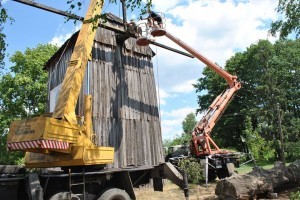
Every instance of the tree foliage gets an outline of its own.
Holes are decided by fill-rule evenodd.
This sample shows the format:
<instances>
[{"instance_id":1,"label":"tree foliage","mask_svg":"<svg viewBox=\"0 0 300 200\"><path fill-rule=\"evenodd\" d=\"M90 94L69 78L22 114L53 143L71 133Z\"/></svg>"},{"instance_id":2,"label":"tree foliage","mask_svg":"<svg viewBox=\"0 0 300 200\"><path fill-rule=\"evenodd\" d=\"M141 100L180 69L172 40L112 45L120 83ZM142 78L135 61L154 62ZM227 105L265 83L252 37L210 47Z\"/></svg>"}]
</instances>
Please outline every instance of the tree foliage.
<instances>
[{"instance_id":1,"label":"tree foliage","mask_svg":"<svg viewBox=\"0 0 300 200\"><path fill-rule=\"evenodd\" d=\"M189 143L191 139L191 134L182 133L181 135L174 136L176 137L172 139L165 139L163 142L163 146L165 147L169 147L177 145L189 145Z\"/></svg>"},{"instance_id":2,"label":"tree foliage","mask_svg":"<svg viewBox=\"0 0 300 200\"><path fill-rule=\"evenodd\" d=\"M247 146L249 149L252 155L257 162L266 161L274 158L274 154L275 152L273 148L272 149L272 145L274 141L268 141L262 137L259 133L260 131L258 126L255 130L253 127L250 117L246 117L245 122L245 129L243 132L243 136L245 136L246 141L245 141Z\"/></svg>"},{"instance_id":3,"label":"tree foliage","mask_svg":"<svg viewBox=\"0 0 300 200\"><path fill-rule=\"evenodd\" d=\"M13 22L13 19L8 16L7 11L7 10L2 7L2 3L0 0L0 69L3 69L4 67L4 59L5 55L6 47L7 46L5 40L6 36L3 32L4 28L4 24L8 21Z\"/></svg>"},{"instance_id":4,"label":"tree foliage","mask_svg":"<svg viewBox=\"0 0 300 200\"><path fill-rule=\"evenodd\" d=\"M279 140L278 127L278 114L277 104L279 104L282 114L282 125L285 143L298 142L300 137L296 138L299 131L300 91L300 40L293 41L287 40L281 40L273 44L266 40L262 40L255 44L251 45L245 52L237 53L227 61L225 69L232 74L237 74L242 84L242 88L237 94L213 130L212 135L217 143L223 148L227 147L231 147L242 150L244 145L241 141L241 136L246 138L245 134L250 127L247 124L246 116L250 117L251 121L251 131L253 135L258 134L266 143ZM226 82L211 70L207 67L204 71L204 77L199 79L196 85L197 91L207 90L207 94L198 96L199 110L203 111L226 86ZM273 142L272 147L278 155L280 146L278 142Z\"/></svg>"},{"instance_id":5,"label":"tree foliage","mask_svg":"<svg viewBox=\"0 0 300 200\"><path fill-rule=\"evenodd\" d=\"M182 123L183 132L187 134L191 134L191 133L195 127L197 123L195 114L193 113L189 113L185 118L183 122Z\"/></svg>"},{"instance_id":6,"label":"tree foliage","mask_svg":"<svg viewBox=\"0 0 300 200\"><path fill-rule=\"evenodd\" d=\"M185 159L181 159L178 164L180 169L185 171L187 173L188 177L188 181L194 184L199 184L202 179L203 181L204 177L203 172L201 169L203 168L200 163L198 159L197 161L195 158L183 158Z\"/></svg>"},{"instance_id":7,"label":"tree foliage","mask_svg":"<svg viewBox=\"0 0 300 200\"><path fill-rule=\"evenodd\" d=\"M120 3L121 2L125 3L126 10L127 9L131 9L129 10L133 11L136 9L138 9L140 13L140 17L141 19L142 15L146 14L148 9L152 7L152 0L120 0ZM74 14L74 10L81 10L84 0L68 0L67 3L68 5L69 3L69 9L68 11L71 15ZM104 14L98 14L100 15L96 15L94 19L91 20L95 22L95 20L100 18L104 20L105 23L106 19L106 15ZM119 2L119 0L107 0L109 1L105 3L108 4L117 4L117 2ZM73 18L72 17L68 19L68 20ZM73 22L76 23L76 20ZM103 4L104 2L104 0L103 0Z\"/></svg>"},{"instance_id":8,"label":"tree foliage","mask_svg":"<svg viewBox=\"0 0 300 200\"><path fill-rule=\"evenodd\" d=\"M0 124L1 142L0 146L1 152L5 154L1 156L0 163L12 164L17 159L12 159L16 154L10 154L6 153L6 134L2 134L5 128L8 128L11 121L25 118L40 114L45 112L45 107L47 96L47 73L43 69L45 62L57 51L58 47L48 44L44 45L39 45L35 48L27 48L24 53L17 51L11 56L10 60L14 65L10 67L11 72L5 74L0 77ZM17 154L17 158L19 155L21 154Z\"/></svg>"},{"instance_id":9,"label":"tree foliage","mask_svg":"<svg viewBox=\"0 0 300 200\"><path fill-rule=\"evenodd\" d=\"M152 5L152 0L145 0L147 1L141 0L120 0L122 3L122 1L125 2L125 5L127 9L131 9L132 12L135 8L140 9L143 14L144 14L147 12L147 8L150 8ZM70 11L76 8L81 9L81 7L84 2L84 0L68 0L67 3L68 4L70 5L69 11L70 9ZM112 3L116 4L119 0L109 0L108 3Z\"/></svg>"},{"instance_id":10,"label":"tree foliage","mask_svg":"<svg viewBox=\"0 0 300 200\"><path fill-rule=\"evenodd\" d=\"M279 0L279 3L276 10L278 14L282 15L282 17L278 20L274 22L272 22L270 32L272 35L276 35L278 31L279 33L280 38L286 38L289 34L294 32L296 33L296 37L299 38L300 34L300 0Z\"/></svg>"}]
</instances>

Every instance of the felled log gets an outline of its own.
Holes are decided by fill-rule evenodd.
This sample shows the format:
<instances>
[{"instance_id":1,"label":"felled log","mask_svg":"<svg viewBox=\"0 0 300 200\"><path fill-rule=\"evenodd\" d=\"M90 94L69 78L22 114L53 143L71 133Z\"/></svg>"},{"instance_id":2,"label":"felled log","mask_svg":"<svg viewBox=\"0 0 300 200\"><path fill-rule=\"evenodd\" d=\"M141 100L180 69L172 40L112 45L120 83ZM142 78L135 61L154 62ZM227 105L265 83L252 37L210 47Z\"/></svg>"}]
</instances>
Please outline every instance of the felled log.
<instances>
[{"instance_id":1,"label":"felled log","mask_svg":"<svg viewBox=\"0 0 300 200\"><path fill-rule=\"evenodd\" d=\"M265 170L260 167L253 168L253 171L247 174L241 175L235 174L228 178L220 180L216 185L215 194L221 199L231 200L232 199L250 199L260 194L272 194L274 191L274 189L281 188L287 184L298 183L300 180L300 160L298 160L286 167L282 162L276 162L273 168L269 170Z\"/></svg>"}]
</instances>

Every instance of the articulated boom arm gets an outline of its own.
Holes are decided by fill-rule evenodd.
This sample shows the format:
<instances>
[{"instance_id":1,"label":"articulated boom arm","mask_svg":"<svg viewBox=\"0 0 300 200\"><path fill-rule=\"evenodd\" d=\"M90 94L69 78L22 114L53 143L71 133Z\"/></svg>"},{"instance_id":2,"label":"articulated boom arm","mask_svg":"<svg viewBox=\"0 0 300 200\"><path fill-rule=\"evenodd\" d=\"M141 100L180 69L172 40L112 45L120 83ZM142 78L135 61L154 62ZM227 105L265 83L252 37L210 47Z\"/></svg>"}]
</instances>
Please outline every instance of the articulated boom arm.
<instances>
[{"instance_id":1,"label":"articulated boom arm","mask_svg":"<svg viewBox=\"0 0 300 200\"><path fill-rule=\"evenodd\" d=\"M241 84L237 80L237 76L233 76L199 53L192 48L188 45L179 39L171 35L170 33L166 32L165 36L180 46L201 61L226 80L228 84L228 87L225 92L224 92L217 97L209 107L206 113L202 119L198 122L192 134L191 149L192 153L197 156L204 155L208 155L216 153L223 153L211 138L210 139L210 134L217 121L223 113L230 102L230 101L238 89L239 90L241 88ZM200 151L199 146L201 149Z\"/></svg>"},{"instance_id":2,"label":"articulated boom arm","mask_svg":"<svg viewBox=\"0 0 300 200\"><path fill-rule=\"evenodd\" d=\"M192 134L192 140L190 145L192 154L196 156L203 156L207 155L223 153L228 153L219 149L219 148L211 138L210 134L217 121L223 113L236 92L238 90L241 88L241 83L237 81L237 76L233 76L199 53L191 47L179 39L175 37L169 33L163 28L159 26L154 23L146 30L151 30L151 35L155 37L160 36L165 36L171 40L184 49L199 60L205 64L215 72L226 80L228 84L228 88L213 101L203 118L197 124ZM150 44L150 41L147 35L146 36L142 36L137 39L136 43L141 46L145 46ZM213 149L211 146L212 143Z\"/></svg>"},{"instance_id":3,"label":"articulated boom arm","mask_svg":"<svg viewBox=\"0 0 300 200\"><path fill-rule=\"evenodd\" d=\"M199 53L191 47L179 39L171 35L170 33L166 32L165 36L187 51L205 64L218 74L225 79L230 87L233 87L236 83L237 77L230 74L226 71L221 68L211 61Z\"/></svg>"},{"instance_id":4,"label":"articulated boom arm","mask_svg":"<svg viewBox=\"0 0 300 200\"><path fill-rule=\"evenodd\" d=\"M218 96L217 97L209 107L202 119L196 125L192 134L191 149L192 153L197 156L204 155L208 155L216 153L223 153L210 137L210 134L215 125L217 121L221 116L222 115L232 99L237 90L239 90L241 86L237 81L235 87L230 87L226 89L223 93ZM198 149L201 147L202 151ZM211 146L212 143L213 149Z\"/></svg>"}]
</instances>

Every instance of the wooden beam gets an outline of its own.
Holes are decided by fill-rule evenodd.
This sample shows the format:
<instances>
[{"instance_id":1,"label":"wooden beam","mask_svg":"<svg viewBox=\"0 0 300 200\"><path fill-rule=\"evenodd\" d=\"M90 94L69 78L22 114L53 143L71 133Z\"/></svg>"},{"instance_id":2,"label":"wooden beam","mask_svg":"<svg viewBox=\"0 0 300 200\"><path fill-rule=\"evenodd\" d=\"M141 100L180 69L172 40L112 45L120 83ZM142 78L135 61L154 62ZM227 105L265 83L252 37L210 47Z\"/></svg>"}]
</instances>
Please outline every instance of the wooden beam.
<instances>
[{"instance_id":1,"label":"wooden beam","mask_svg":"<svg viewBox=\"0 0 300 200\"><path fill-rule=\"evenodd\" d=\"M188 53L181 51L165 45L152 41L151 40L151 44L152 44L156 46L163 48L167 50L169 50L182 55L192 58L194 58L194 56Z\"/></svg>"},{"instance_id":2,"label":"wooden beam","mask_svg":"<svg viewBox=\"0 0 300 200\"><path fill-rule=\"evenodd\" d=\"M32 1L26 0L11 0L20 3L37 8L50 12L66 17L70 18L71 19L83 21L84 19L83 17L73 14L48 6ZM113 26L108 20L105 24L99 23L99 27L102 27L115 32L127 35L128 33L125 28L124 28ZM191 58L195 58L192 55L182 51L175 49L159 43L153 41L151 44L174 52ZM126 13L124 17L124 12L123 14L123 20L126 21ZM122 0L121 1L124 5L124 0ZM125 20L124 18L125 16Z\"/></svg>"},{"instance_id":3,"label":"wooden beam","mask_svg":"<svg viewBox=\"0 0 300 200\"><path fill-rule=\"evenodd\" d=\"M11 0L13 1L21 3L27 5L37 8L54 13L56 13L56 14L71 18L72 19L74 19L82 21L84 20L84 18L80 16L74 15L76 14L71 14L67 12L51 7L38 3L34 2L35 1L23 0Z\"/></svg>"}]
</instances>

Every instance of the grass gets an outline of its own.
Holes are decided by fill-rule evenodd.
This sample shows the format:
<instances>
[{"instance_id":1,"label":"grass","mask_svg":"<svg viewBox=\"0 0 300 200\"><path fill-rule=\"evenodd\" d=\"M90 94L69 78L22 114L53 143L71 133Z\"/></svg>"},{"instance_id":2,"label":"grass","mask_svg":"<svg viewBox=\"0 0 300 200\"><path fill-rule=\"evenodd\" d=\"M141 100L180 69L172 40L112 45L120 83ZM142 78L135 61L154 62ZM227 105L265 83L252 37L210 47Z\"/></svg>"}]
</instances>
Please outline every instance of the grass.
<instances>
[{"instance_id":1,"label":"grass","mask_svg":"<svg viewBox=\"0 0 300 200\"><path fill-rule=\"evenodd\" d=\"M243 174L245 174L251 172L253 167L254 167L254 164L252 163L248 164L242 166L238 168L236 168L237 172L242 175ZM267 161L257 164L259 166L263 168L264 169L270 169L274 167L274 165L275 161ZM292 162L287 162L286 165L288 165Z\"/></svg>"}]
</instances>

